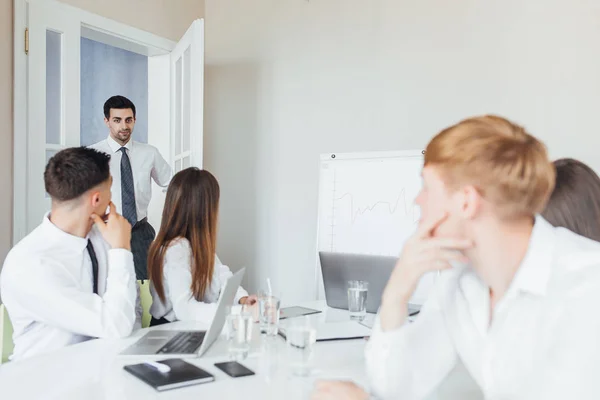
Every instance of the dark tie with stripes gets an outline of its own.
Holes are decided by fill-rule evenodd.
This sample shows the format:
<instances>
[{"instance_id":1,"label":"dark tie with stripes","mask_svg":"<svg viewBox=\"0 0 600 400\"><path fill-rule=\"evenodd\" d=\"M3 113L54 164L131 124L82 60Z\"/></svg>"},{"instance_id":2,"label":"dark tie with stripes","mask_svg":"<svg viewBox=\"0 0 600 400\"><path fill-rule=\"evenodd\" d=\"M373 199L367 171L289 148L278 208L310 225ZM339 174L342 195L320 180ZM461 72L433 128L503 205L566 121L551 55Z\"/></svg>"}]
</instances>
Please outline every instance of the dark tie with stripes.
<instances>
[{"instance_id":1,"label":"dark tie with stripes","mask_svg":"<svg viewBox=\"0 0 600 400\"><path fill-rule=\"evenodd\" d=\"M97 257L90 239L88 239L87 248L88 253L90 257L92 265L93 281L93 292L98 295L98 264Z\"/></svg>"},{"instance_id":2,"label":"dark tie with stripes","mask_svg":"<svg viewBox=\"0 0 600 400\"><path fill-rule=\"evenodd\" d=\"M122 147L119 149L122 153L121 164L120 166L121 178L122 211L123 215L130 223L132 227L137 223L137 213L136 209L134 185L133 176L130 161L127 152L127 148Z\"/></svg>"}]
</instances>

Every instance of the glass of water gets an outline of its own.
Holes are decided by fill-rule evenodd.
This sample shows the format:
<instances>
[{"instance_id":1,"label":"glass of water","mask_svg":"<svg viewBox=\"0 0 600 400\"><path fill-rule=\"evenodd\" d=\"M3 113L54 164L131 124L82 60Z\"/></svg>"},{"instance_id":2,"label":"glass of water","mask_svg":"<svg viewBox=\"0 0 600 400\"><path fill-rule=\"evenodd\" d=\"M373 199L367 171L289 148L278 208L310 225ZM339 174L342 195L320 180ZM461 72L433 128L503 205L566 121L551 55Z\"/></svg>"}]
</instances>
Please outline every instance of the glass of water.
<instances>
[{"instance_id":1,"label":"glass of water","mask_svg":"<svg viewBox=\"0 0 600 400\"><path fill-rule=\"evenodd\" d=\"M290 368L292 375L305 377L310 375L313 367L313 356L316 339L316 329L311 323L309 319L305 317L290 320L285 330L286 338L288 359Z\"/></svg>"},{"instance_id":2,"label":"glass of water","mask_svg":"<svg viewBox=\"0 0 600 400\"><path fill-rule=\"evenodd\" d=\"M368 282L352 280L348 282L348 308L350 315L350 319L355 320L362 321L366 316L366 310L368 287Z\"/></svg>"},{"instance_id":3,"label":"glass of water","mask_svg":"<svg viewBox=\"0 0 600 400\"><path fill-rule=\"evenodd\" d=\"M247 358L250 349L250 345L252 337L253 319L252 314L248 312L239 306L232 306L228 308L226 320L226 331L228 344L228 348L230 359L238 361Z\"/></svg>"},{"instance_id":4,"label":"glass of water","mask_svg":"<svg viewBox=\"0 0 600 400\"><path fill-rule=\"evenodd\" d=\"M259 317L260 332L269 336L276 336L278 333L278 328L280 313L280 298L272 294L263 291L258 293Z\"/></svg>"}]
</instances>

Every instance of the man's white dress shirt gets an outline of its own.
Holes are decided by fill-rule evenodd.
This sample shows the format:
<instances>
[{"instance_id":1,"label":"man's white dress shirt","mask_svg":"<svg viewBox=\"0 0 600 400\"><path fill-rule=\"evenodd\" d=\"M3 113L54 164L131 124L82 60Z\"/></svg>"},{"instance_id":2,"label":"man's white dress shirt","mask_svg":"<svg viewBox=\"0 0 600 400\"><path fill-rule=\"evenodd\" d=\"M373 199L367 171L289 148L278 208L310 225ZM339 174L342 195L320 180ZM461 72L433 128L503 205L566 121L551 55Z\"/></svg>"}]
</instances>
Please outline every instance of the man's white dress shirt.
<instances>
[{"instance_id":1,"label":"man's white dress shirt","mask_svg":"<svg viewBox=\"0 0 600 400\"><path fill-rule=\"evenodd\" d=\"M148 206L150 202L152 194L152 185L151 180L155 180L156 184L162 187L166 187L171 179L171 168L155 147L148 144L137 142L131 140L124 146L122 146L109 136L108 138L89 147L111 155L110 165L110 169L113 180L111 188L112 196L112 200L116 207L118 213L122 214L121 175L121 164L122 152L118 149L125 147L129 157L133 176L137 216L138 222L148 215Z\"/></svg>"},{"instance_id":2,"label":"man's white dress shirt","mask_svg":"<svg viewBox=\"0 0 600 400\"><path fill-rule=\"evenodd\" d=\"M414 323L406 323L394 331L382 332L378 317L366 349L367 369L372 392L382 399L422 399L432 392L444 379L460 359L482 390L486 399L599 399L600 393L600 244L561 228L555 228L542 218L537 216L526 255L506 294L497 304L491 317L489 289L469 266L461 266L442 272L428 300Z\"/></svg>"},{"instance_id":3,"label":"man's white dress shirt","mask_svg":"<svg viewBox=\"0 0 600 400\"><path fill-rule=\"evenodd\" d=\"M52 223L46 215L40 225L10 250L5 260L0 279L2 298L14 328L14 346L13 360L31 356L56 349L92 338L123 337L130 334L136 320L136 286L132 252L122 249L110 249L95 225L86 238L71 235L61 230ZM98 294L93 294L93 281L92 264L87 248L88 238L92 242L98 263Z\"/></svg>"},{"instance_id":4,"label":"man's white dress shirt","mask_svg":"<svg viewBox=\"0 0 600 400\"><path fill-rule=\"evenodd\" d=\"M167 250L165 254L163 269L163 283L165 298L164 304L157 294L152 284L151 291L153 301L150 312L155 319L164 318L172 322L177 320L190 321L201 321L210 324L216 312L217 304L221 291L227 281L233 274L227 266L222 264L215 254L215 262L212 280L201 302L195 300L191 291L192 276L191 271L192 253L188 239L180 238L173 242ZM241 298L249 294L240 286L235 295L234 304L238 303Z\"/></svg>"}]
</instances>

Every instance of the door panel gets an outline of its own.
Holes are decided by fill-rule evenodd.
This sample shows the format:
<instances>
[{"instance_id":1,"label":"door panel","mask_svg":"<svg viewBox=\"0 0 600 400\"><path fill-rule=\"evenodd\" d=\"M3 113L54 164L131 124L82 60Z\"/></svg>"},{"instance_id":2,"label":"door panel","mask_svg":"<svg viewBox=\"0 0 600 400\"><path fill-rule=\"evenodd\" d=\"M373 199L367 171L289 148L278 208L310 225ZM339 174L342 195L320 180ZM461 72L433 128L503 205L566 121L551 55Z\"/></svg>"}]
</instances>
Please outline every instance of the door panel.
<instances>
[{"instance_id":1,"label":"door panel","mask_svg":"<svg viewBox=\"0 0 600 400\"><path fill-rule=\"evenodd\" d=\"M40 224L43 214L50 209L50 202L44 188L43 174L47 160L60 149L79 145L79 59L80 25L78 20L72 16L69 9L58 2L46 0L31 0L29 5L30 45L29 51L28 86L27 200L27 233Z\"/></svg>"},{"instance_id":2,"label":"door panel","mask_svg":"<svg viewBox=\"0 0 600 400\"><path fill-rule=\"evenodd\" d=\"M204 27L203 20L195 20L175 48L171 54L171 145L171 164L175 173L190 166L202 167L203 145L203 114L204 60Z\"/></svg>"}]
</instances>

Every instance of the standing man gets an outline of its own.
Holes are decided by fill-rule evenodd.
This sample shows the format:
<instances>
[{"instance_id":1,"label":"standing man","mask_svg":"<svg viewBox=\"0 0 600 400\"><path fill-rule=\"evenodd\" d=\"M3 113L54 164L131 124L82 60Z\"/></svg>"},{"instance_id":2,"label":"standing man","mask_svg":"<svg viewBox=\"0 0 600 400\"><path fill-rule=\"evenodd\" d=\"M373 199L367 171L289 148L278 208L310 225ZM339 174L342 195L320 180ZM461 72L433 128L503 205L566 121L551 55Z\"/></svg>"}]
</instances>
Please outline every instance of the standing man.
<instances>
[{"instance_id":1,"label":"standing man","mask_svg":"<svg viewBox=\"0 0 600 400\"><path fill-rule=\"evenodd\" d=\"M161 187L167 187L171 177L171 168L161 155L157 148L148 144L133 141L131 138L136 120L136 109L134 104L124 96L113 96L104 103L104 120L109 130L109 135L107 139L90 146L111 156L110 163L110 169L113 180L111 189L114 203L118 212L128 220L132 226L131 247L134 257L135 270L138 281L147 279L147 259L148 249L155 236L155 231L147 220L147 212L151 197L151 178Z\"/></svg>"}]
</instances>

